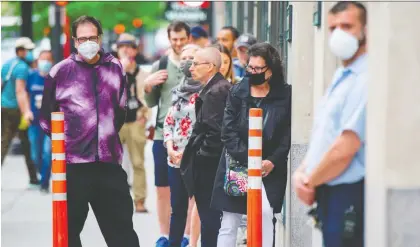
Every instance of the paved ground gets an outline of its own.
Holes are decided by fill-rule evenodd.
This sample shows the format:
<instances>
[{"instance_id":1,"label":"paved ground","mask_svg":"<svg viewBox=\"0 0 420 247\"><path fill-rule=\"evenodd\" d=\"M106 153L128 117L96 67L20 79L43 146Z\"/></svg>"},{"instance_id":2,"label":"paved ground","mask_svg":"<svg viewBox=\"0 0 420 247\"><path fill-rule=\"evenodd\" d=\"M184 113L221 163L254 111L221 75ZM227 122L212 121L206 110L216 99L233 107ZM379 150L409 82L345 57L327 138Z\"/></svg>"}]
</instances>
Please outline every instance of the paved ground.
<instances>
[{"instance_id":1,"label":"paved ground","mask_svg":"<svg viewBox=\"0 0 420 247\"><path fill-rule=\"evenodd\" d=\"M28 179L27 170L24 161L23 156L8 156L2 169L1 180L1 247L47 247L52 246L52 204L51 195L44 195L36 190L28 190ZM154 178L153 174L154 170L151 149L151 142L146 145L146 168L148 184L148 197L146 205L150 212L149 214L134 214L134 221L135 229L139 237L140 243L142 247L154 247L155 242L159 235L155 205L156 205L156 194L154 188ZM90 212L81 237L84 246L107 247L92 212ZM123 165L125 168L129 167L125 155ZM282 241L278 241L276 246L280 247ZM278 229L278 238L282 228ZM132 171L128 170L129 177L132 179L130 173Z\"/></svg>"},{"instance_id":2,"label":"paved ground","mask_svg":"<svg viewBox=\"0 0 420 247\"><path fill-rule=\"evenodd\" d=\"M2 168L1 185L1 247L47 247L52 246L52 206L51 195L44 195L37 191L32 191L27 189L28 183L28 177L26 167L22 156L9 156L5 159L5 163ZM149 196L147 202L147 206L150 212L149 214L135 214L134 219L135 229L139 236L141 246L149 247L153 247L158 235L157 217L155 208L156 198L153 183L153 163L151 153L151 147L150 142L146 148L146 167L148 183ZM107 247L92 212L90 212L82 234L82 241L84 246Z\"/></svg>"}]
</instances>

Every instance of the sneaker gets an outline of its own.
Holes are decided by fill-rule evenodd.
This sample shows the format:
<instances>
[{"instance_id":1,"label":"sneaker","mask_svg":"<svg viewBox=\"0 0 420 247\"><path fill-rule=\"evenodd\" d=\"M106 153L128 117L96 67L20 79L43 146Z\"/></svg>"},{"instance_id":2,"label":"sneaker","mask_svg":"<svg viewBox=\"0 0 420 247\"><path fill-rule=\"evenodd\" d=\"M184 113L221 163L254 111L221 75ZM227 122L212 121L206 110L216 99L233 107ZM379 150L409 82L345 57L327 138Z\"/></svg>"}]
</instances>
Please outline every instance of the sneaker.
<instances>
[{"instance_id":1,"label":"sneaker","mask_svg":"<svg viewBox=\"0 0 420 247\"><path fill-rule=\"evenodd\" d=\"M49 194L50 193L49 188L45 187L41 187L40 191L41 191L42 194Z\"/></svg>"},{"instance_id":2,"label":"sneaker","mask_svg":"<svg viewBox=\"0 0 420 247\"><path fill-rule=\"evenodd\" d=\"M163 236L159 238L156 243L156 247L168 247L169 245L169 241L165 236L164 238Z\"/></svg>"},{"instance_id":3,"label":"sneaker","mask_svg":"<svg viewBox=\"0 0 420 247\"><path fill-rule=\"evenodd\" d=\"M38 183L30 183L28 187L28 190L39 190L40 188L40 184Z\"/></svg>"},{"instance_id":4,"label":"sneaker","mask_svg":"<svg viewBox=\"0 0 420 247\"><path fill-rule=\"evenodd\" d=\"M188 239L184 237L181 243L181 247L188 247L189 245L189 240Z\"/></svg>"}]
</instances>

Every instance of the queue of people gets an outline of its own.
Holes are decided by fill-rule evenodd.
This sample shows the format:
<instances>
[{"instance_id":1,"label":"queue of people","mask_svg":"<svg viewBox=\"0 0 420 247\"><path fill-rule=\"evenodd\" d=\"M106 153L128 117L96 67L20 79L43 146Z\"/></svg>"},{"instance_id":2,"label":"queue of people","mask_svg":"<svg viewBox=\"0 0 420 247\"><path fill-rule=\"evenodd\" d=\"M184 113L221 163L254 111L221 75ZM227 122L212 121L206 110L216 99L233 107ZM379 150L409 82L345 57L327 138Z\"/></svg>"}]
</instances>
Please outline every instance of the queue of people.
<instances>
[{"instance_id":1,"label":"queue of people","mask_svg":"<svg viewBox=\"0 0 420 247\"><path fill-rule=\"evenodd\" d=\"M252 34L240 34L235 27L223 27L217 36L217 44L210 44L208 35L201 27L190 28L185 22L175 21L166 28L171 47L166 54L153 64L151 72L142 71L137 61L137 44L134 36L124 33L117 39L115 56L101 49L103 31L100 22L92 16L82 16L72 24L72 33L77 52L54 66L50 51L42 51L36 63L37 69L29 73L27 53L33 48L33 42L23 37L16 45L16 58L8 62L2 69L2 161L12 138L16 135L21 118L31 123L28 132L32 146L31 158L39 169L41 189L48 190L51 165L51 112L62 111L66 116L66 149L69 247L81 247L80 234L91 205L108 246L139 247L139 240L133 226L133 212L146 213L146 172L144 166L144 149L146 142L146 123L150 118L150 107L158 107L153 141L154 177L157 195L157 209L160 234L155 247L196 247L201 234L201 247L234 247L238 241L238 229L244 225L247 205L246 186L241 185L237 175L247 181L248 143L248 121L250 108L263 108L262 159L262 207L263 247L273 247L275 240L275 214L282 211L288 176L287 162L291 144L291 87L284 78L281 56L271 44L258 42ZM363 246L365 117L366 101L366 8L358 2L339 2L329 11L330 46L332 51L344 64L337 70L317 112L310 145L303 163L293 175L293 186L300 200L309 206L316 202L315 215L321 224L325 247ZM121 167L123 149L121 144L126 144L133 170L134 208L125 171ZM344 221L348 223L345 229L340 228Z\"/></svg>"},{"instance_id":2,"label":"queue of people","mask_svg":"<svg viewBox=\"0 0 420 247\"><path fill-rule=\"evenodd\" d=\"M265 196L265 224L269 233L265 238L266 246L272 246L274 241L274 214L281 211L287 179L287 161L290 144L291 88L285 81L279 53L274 47L265 43L257 43L256 38L249 34L240 35L234 27L223 27L218 36L218 44L204 46L197 44L198 37L206 37L199 28L190 29L186 23L175 21L168 26L168 36L171 46L168 56L162 58L153 65L152 73L145 81L145 99L149 107L157 106L158 110L153 149L155 165L155 183L158 195L158 211L161 235L156 243L156 247L197 246L197 236L193 237L193 231L197 218L201 224L201 246L235 246L237 239L237 229L244 224L246 209L246 196L229 196L224 188L228 163L224 156L235 157L243 168L247 168L247 116L249 108L256 107L264 108L267 132L264 136L270 144L264 152L263 168L265 172L264 181L266 185ZM235 67L241 73L235 77Z\"/></svg>"}]
</instances>

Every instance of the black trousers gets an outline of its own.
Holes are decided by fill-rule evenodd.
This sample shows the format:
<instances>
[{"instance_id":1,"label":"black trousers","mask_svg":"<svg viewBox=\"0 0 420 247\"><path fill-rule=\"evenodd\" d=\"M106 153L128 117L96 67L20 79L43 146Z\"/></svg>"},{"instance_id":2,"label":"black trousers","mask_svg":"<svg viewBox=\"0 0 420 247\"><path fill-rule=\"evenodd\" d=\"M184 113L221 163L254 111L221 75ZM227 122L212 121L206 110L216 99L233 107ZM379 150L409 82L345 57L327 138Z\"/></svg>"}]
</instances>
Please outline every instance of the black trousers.
<instances>
[{"instance_id":1,"label":"black trousers","mask_svg":"<svg viewBox=\"0 0 420 247\"><path fill-rule=\"evenodd\" d=\"M67 164L67 190L69 247L81 247L80 234L82 230L89 211L89 203L92 208L100 228L108 247L139 247L139 241L136 233L133 228L133 223L132 219L133 213L133 202L129 191L129 187L127 181L127 175L120 165L98 162L93 163Z\"/></svg>"},{"instance_id":2,"label":"black trousers","mask_svg":"<svg viewBox=\"0 0 420 247\"><path fill-rule=\"evenodd\" d=\"M216 247L219 230L221 226L221 220L222 212L214 209L210 207L211 200L218 162L218 159L208 158L198 156L197 162L195 163L196 167L195 172L195 192L194 196L201 223L201 247Z\"/></svg>"}]
</instances>

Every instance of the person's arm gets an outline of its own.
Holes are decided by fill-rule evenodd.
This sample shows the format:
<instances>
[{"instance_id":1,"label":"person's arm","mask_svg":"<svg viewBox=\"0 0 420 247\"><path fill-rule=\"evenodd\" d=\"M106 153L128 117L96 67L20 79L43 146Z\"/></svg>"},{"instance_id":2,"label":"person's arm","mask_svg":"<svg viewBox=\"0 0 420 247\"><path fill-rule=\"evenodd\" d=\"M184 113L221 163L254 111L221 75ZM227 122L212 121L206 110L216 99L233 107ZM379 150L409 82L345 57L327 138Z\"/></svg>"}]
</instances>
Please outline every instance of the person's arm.
<instances>
[{"instance_id":1,"label":"person's arm","mask_svg":"<svg viewBox=\"0 0 420 247\"><path fill-rule=\"evenodd\" d=\"M44 87L42 101L42 105L39 114L39 120L40 126L47 135L51 137L51 113L56 111L56 79L58 75L57 67L53 67L44 82Z\"/></svg>"},{"instance_id":2,"label":"person's arm","mask_svg":"<svg viewBox=\"0 0 420 247\"><path fill-rule=\"evenodd\" d=\"M19 108L22 114L24 115L30 112L32 110L30 109L29 96L26 87L27 81L29 76L29 72L27 68L18 64L15 69L16 85L16 96L18 103Z\"/></svg>"},{"instance_id":3,"label":"person's arm","mask_svg":"<svg viewBox=\"0 0 420 247\"><path fill-rule=\"evenodd\" d=\"M203 142L199 150L199 154L203 156L214 156L214 153L219 151L221 146L221 134L222 126L224 111L226 103L226 99L229 92L228 88L220 88L219 92L210 92L207 96L208 101L206 105L206 109L203 109L203 116L204 120L203 124L207 125L208 130L205 137Z\"/></svg>"},{"instance_id":4,"label":"person's arm","mask_svg":"<svg viewBox=\"0 0 420 247\"><path fill-rule=\"evenodd\" d=\"M240 114L238 114L241 109L241 101L237 98L236 98L229 92L226 102L226 106L224 112L222 127L221 135L221 139L228 153L236 160L242 164L246 164L248 156L248 148L247 143L243 141L240 137L239 132L238 121L240 121Z\"/></svg>"},{"instance_id":5,"label":"person's arm","mask_svg":"<svg viewBox=\"0 0 420 247\"><path fill-rule=\"evenodd\" d=\"M290 150L291 144L291 94L290 87L286 90L289 90L290 92L288 95L289 98L286 106L285 106L287 113L285 121L278 127L282 129L281 130L280 135L273 138L276 140L278 140L277 145L277 147L273 153L273 154L268 157L267 156L267 160L271 161L274 166L278 165L279 164L284 164L285 159L286 160Z\"/></svg>"},{"instance_id":6,"label":"person's arm","mask_svg":"<svg viewBox=\"0 0 420 247\"><path fill-rule=\"evenodd\" d=\"M315 187L324 184L340 176L348 167L356 154L365 141L365 128L366 114L367 92L367 87L364 83L358 82L360 83L353 86L355 87L346 99L346 103L342 112L342 116L340 120L342 128L341 130L341 134L336 140L324 156L318 166L312 172L309 176L308 186Z\"/></svg>"},{"instance_id":7,"label":"person's arm","mask_svg":"<svg viewBox=\"0 0 420 247\"><path fill-rule=\"evenodd\" d=\"M143 88L145 94L144 95L144 99L148 107L152 108L153 107L159 104L159 91L160 89L156 87L153 87L149 82L150 78L158 71L159 65L159 61L157 61L152 65L152 69L150 74L146 77Z\"/></svg>"},{"instance_id":8,"label":"person's arm","mask_svg":"<svg viewBox=\"0 0 420 247\"><path fill-rule=\"evenodd\" d=\"M137 99L144 105L139 109L138 114L138 118L141 119L143 118L145 121L146 123L150 117L150 112L149 108L148 108L144 98L145 96L144 88L145 84L145 80L146 78L150 73L140 70L136 76L136 85Z\"/></svg>"},{"instance_id":9,"label":"person's arm","mask_svg":"<svg viewBox=\"0 0 420 247\"><path fill-rule=\"evenodd\" d=\"M175 123L172 115L172 111L173 107L170 107L168 111L167 115L165 119L163 128L164 142L169 152L173 150L173 133L175 125Z\"/></svg>"}]
</instances>

